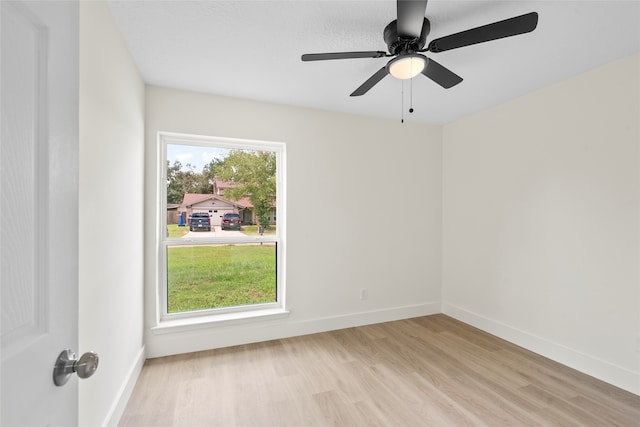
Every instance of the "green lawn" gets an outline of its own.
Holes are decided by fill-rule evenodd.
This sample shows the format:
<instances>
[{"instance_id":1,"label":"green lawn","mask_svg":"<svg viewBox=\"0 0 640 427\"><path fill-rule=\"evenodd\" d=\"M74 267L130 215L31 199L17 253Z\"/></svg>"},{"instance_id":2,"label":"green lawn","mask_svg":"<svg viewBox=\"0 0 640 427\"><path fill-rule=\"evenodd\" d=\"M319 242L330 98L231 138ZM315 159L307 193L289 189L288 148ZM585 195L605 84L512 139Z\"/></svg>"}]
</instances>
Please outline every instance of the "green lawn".
<instances>
[{"instance_id":1,"label":"green lawn","mask_svg":"<svg viewBox=\"0 0 640 427\"><path fill-rule=\"evenodd\" d=\"M168 312L171 313L270 302L276 302L276 245L256 245L220 245L185 247L176 246L168 248Z\"/></svg>"},{"instance_id":2,"label":"green lawn","mask_svg":"<svg viewBox=\"0 0 640 427\"><path fill-rule=\"evenodd\" d=\"M243 225L241 229L241 230L245 235L252 236L256 236L259 234L258 231L258 226L256 225ZM276 227L275 225L271 225L264 230L264 235L275 235L276 233Z\"/></svg>"},{"instance_id":3,"label":"green lawn","mask_svg":"<svg viewBox=\"0 0 640 427\"><path fill-rule=\"evenodd\" d=\"M185 234L189 232L189 227L187 226L179 227L178 224L170 224L166 226L169 234L168 237L173 238L180 238L184 236Z\"/></svg>"},{"instance_id":4,"label":"green lawn","mask_svg":"<svg viewBox=\"0 0 640 427\"><path fill-rule=\"evenodd\" d=\"M169 234L168 237L173 238L180 238L190 231L188 226L179 227L177 224L168 224L167 229ZM243 225L241 229L242 233L249 236L254 236L258 235L258 226L254 225ZM265 230L264 235L275 235L276 231L276 225L271 225Z\"/></svg>"}]
</instances>

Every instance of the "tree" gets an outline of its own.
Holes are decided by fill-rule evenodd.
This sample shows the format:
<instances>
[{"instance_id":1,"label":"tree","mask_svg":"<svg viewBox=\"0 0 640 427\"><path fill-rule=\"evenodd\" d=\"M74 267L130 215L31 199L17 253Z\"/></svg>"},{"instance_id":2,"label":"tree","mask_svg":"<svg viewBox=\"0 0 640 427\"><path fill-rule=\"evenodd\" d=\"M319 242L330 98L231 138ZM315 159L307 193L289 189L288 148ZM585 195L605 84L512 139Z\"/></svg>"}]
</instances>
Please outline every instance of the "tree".
<instances>
[{"instance_id":1,"label":"tree","mask_svg":"<svg viewBox=\"0 0 640 427\"><path fill-rule=\"evenodd\" d=\"M216 172L220 179L233 182L236 186L225 190L225 197L237 200L249 195L256 216L261 225L268 226L269 222L270 211L276 195L276 153L263 151L254 151L232 150L226 158L217 165Z\"/></svg>"},{"instance_id":2,"label":"tree","mask_svg":"<svg viewBox=\"0 0 640 427\"><path fill-rule=\"evenodd\" d=\"M209 189L203 192L204 194L208 194L213 192L213 188L214 180L218 172L219 165L223 162L222 161L214 158L208 164L204 165L201 175L201 186Z\"/></svg>"},{"instance_id":3,"label":"tree","mask_svg":"<svg viewBox=\"0 0 640 427\"><path fill-rule=\"evenodd\" d=\"M184 194L189 193L212 194L213 190L212 186L207 180L203 178L203 174L195 172L195 167L188 163L184 167L177 159L172 165L167 160L167 203L181 204L183 200Z\"/></svg>"}]
</instances>

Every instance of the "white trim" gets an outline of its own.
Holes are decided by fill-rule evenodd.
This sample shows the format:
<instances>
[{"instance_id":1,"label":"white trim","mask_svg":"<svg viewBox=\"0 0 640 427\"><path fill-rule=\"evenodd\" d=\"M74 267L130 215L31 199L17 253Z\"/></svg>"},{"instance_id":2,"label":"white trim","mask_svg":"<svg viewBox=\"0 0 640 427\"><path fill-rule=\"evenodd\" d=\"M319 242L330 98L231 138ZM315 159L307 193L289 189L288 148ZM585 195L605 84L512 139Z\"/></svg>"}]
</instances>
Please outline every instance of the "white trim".
<instances>
[{"instance_id":1,"label":"white trim","mask_svg":"<svg viewBox=\"0 0 640 427\"><path fill-rule=\"evenodd\" d=\"M187 145L210 146L212 141L215 141L216 146L226 148L235 148L252 149L264 151L271 151L278 152L284 147L284 142L255 140L240 138L232 138L202 135L179 133L160 131L158 133L159 141L165 140L167 144Z\"/></svg>"},{"instance_id":2,"label":"white trim","mask_svg":"<svg viewBox=\"0 0 640 427\"><path fill-rule=\"evenodd\" d=\"M173 319L160 321L157 326L150 328L155 335L196 330L203 328L226 326L245 323L257 320L270 320L283 318L289 316L289 311L280 308L254 309L250 309L234 307L237 311L198 317L192 316L184 316Z\"/></svg>"},{"instance_id":3,"label":"white trim","mask_svg":"<svg viewBox=\"0 0 640 427\"><path fill-rule=\"evenodd\" d=\"M167 265L167 248L171 246L185 245L261 243L270 242L276 243L276 301L268 304L268 308L282 312L286 311L286 289L285 270L286 251L285 247L286 223L285 219L286 213L286 146L283 142L263 141L177 133L159 131L157 135L159 165L156 182L160 208L157 213L158 225L156 237L158 276L156 286L157 306L156 323L150 329L159 331L170 328L189 326L200 327L204 324L242 320L249 320L264 316L264 304L227 307L215 309L176 313L167 313L167 275L165 266ZM210 146L234 149L246 149L273 152L276 157L276 211L280 213L275 236L242 236L227 238L214 236L188 240L164 237L167 225L166 206L167 157L167 145ZM214 322L215 316L221 320ZM237 316L237 312L245 316ZM181 322L176 319L187 320Z\"/></svg>"},{"instance_id":4,"label":"white trim","mask_svg":"<svg viewBox=\"0 0 640 427\"><path fill-rule=\"evenodd\" d=\"M293 311L285 321L281 320L288 315L276 316L262 322L255 322L237 325L227 328L205 328L201 327L183 328L178 328L157 334L154 330L154 336L147 346L147 356L151 358L206 350L292 337L359 326L437 314L441 312L440 302L427 303L396 307L385 309L360 312L327 317L295 321Z\"/></svg>"},{"instance_id":5,"label":"white trim","mask_svg":"<svg viewBox=\"0 0 640 427\"><path fill-rule=\"evenodd\" d=\"M400 320L437 314L441 313L441 306L440 302L433 302L396 307L385 309L359 312L342 315L305 320L292 325L296 335L302 335L342 329L367 325Z\"/></svg>"},{"instance_id":6,"label":"white trim","mask_svg":"<svg viewBox=\"0 0 640 427\"><path fill-rule=\"evenodd\" d=\"M125 410L134 388L140 375L146 359L146 353L145 346L142 346L137 355L123 383L117 393L113 403L102 425L106 427L117 426Z\"/></svg>"},{"instance_id":7,"label":"white trim","mask_svg":"<svg viewBox=\"0 0 640 427\"><path fill-rule=\"evenodd\" d=\"M518 329L503 323L469 311L463 308L447 303L442 304L443 313L449 316L529 350L572 368L640 396L640 372L634 372L630 370L560 344Z\"/></svg>"}]
</instances>

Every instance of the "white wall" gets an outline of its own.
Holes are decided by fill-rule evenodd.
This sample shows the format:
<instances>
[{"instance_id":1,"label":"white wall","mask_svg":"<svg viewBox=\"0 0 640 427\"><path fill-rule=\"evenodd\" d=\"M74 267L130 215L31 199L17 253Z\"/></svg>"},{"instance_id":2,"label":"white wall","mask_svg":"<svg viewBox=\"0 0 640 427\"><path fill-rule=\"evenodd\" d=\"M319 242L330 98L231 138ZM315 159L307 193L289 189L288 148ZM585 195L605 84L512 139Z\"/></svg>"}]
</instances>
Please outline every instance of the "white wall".
<instances>
[{"instance_id":1,"label":"white wall","mask_svg":"<svg viewBox=\"0 0 640 427\"><path fill-rule=\"evenodd\" d=\"M147 351L150 357L294 335L438 312L440 307L441 158L441 128L296 108L147 86L146 111L146 174L145 255ZM157 131L164 131L285 142L287 146L287 224L286 259L287 305L292 313L284 319L202 329L186 333L154 333L148 329L155 325L157 265L155 239L158 228L156 210L161 204L152 188L157 188ZM369 299L360 301L360 290L363 286L369 289Z\"/></svg>"},{"instance_id":2,"label":"white wall","mask_svg":"<svg viewBox=\"0 0 640 427\"><path fill-rule=\"evenodd\" d=\"M94 426L117 422L144 358L143 349L143 217L144 85L104 2L80 2L80 149L79 196L79 352L94 350L100 355L99 369L93 377L80 381L79 425Z\"/></svg>"},{"instance_id":3,"label":"white wall","mask_svg":"<svg viewBox=\"0 0 640 427\"><path fill-rule=\"evenodd\" d=\"M443 133L444 158L443 195L443 312L640 395L640 282L639 269L640 215L639 203L640 83L640 55L634 55L497 107L445 126Z\"/></svg>"},{"instance_id":4,"label":"white wall","mask_svg":"<svg viewBox=\"0 0 640 427\"><path fill-rule=\"evenodd\" d=\"M587 73L504 105L442 127L393 122L152 87L146 91L104 3L81 2L80 257L80 351L95 350L102 356L100 369L92 379L80 382L81 425L98 425L117 420L145 355L141 327L143 320L149 357L244 343L438 312L446 313L636 393L640 393L640 370L636 340L640 339L639 247L639 55ZM287 305L291 312L288 318L175 333L154 333L157 272L155 238L157 231L157 132L161 131L280 141L288 143ZM390 201L407 225L395 226L388 214ZM359 301L361 287L369 288L369 300ZM142 318L143 260L146 315ZM144 243L139 227L144 224Z\"/></svg>"}]
</instances>

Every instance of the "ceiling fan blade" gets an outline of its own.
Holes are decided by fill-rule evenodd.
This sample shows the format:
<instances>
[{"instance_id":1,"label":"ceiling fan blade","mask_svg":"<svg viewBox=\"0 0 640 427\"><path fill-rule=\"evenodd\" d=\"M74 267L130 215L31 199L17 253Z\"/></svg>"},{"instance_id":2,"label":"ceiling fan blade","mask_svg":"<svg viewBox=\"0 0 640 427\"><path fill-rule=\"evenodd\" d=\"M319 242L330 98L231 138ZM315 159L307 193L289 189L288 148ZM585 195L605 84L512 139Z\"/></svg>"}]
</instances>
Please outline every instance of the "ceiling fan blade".
<instances>
[{"instance_id":1,"label":"ceiling fan blade","mask_svg":"<svg viewBox=\"0 0 640 427\"><path fill-rule=\"evenodd\" d=\"M352 93L351 92L350 96L359 96L363 95L367 92L383 78L388 74L387 67L383 67L374 74L359 87Z\"/></svg>"},{"instance_id":2,"label":"ceiling fan blade","mask_svg":"<svg viewBox=\"0 0 640 427\"><path fill-rule=\"evenodd\" d=\"M423 0L419 1L415 0L397 0L397 33L400 38L406 38L411 39L420 37L422 30L425 13L427 4L427 0Z\"/></svg>"},{"instance_id":3,"label":"ceiling fan blade","mask_svg":"<svg viewBox=\"0 0 640 427\"><path fill-rule=\"evenodd\" d=\"M480 43L530 32L536 28L538 20L538 15L535 11L530 13L478 27L433 40L429 44L427 50L433 52L440 52Z\"/></svg>"},{"instance_id":4,"label":"ceiling fan blade","mask_svg":"<svg viewBox=\"0 0 640 427\"><path fill-rule=\"evenodd\" d=\"M450 88L460 83L463 79L447 68L441 65L435 61L429 58L427 63L423 70L422 69L422 74L429 78L441 86L446 89Z\"/></svg>"},{"instance_id":5,"label":"ceiling fan blade","mask_svg":"<svg viewBox=\"0 0 640 427\"><path fill-rule=\"evenodd\" d=\"M384 57L386 54L386 52L380 51L360 51L358 52L349 52L327 53L305 54L301 56L302 61L311 61L326 60L341 59L364 58L375 58Z\"/></svg>"}]
</instances>

